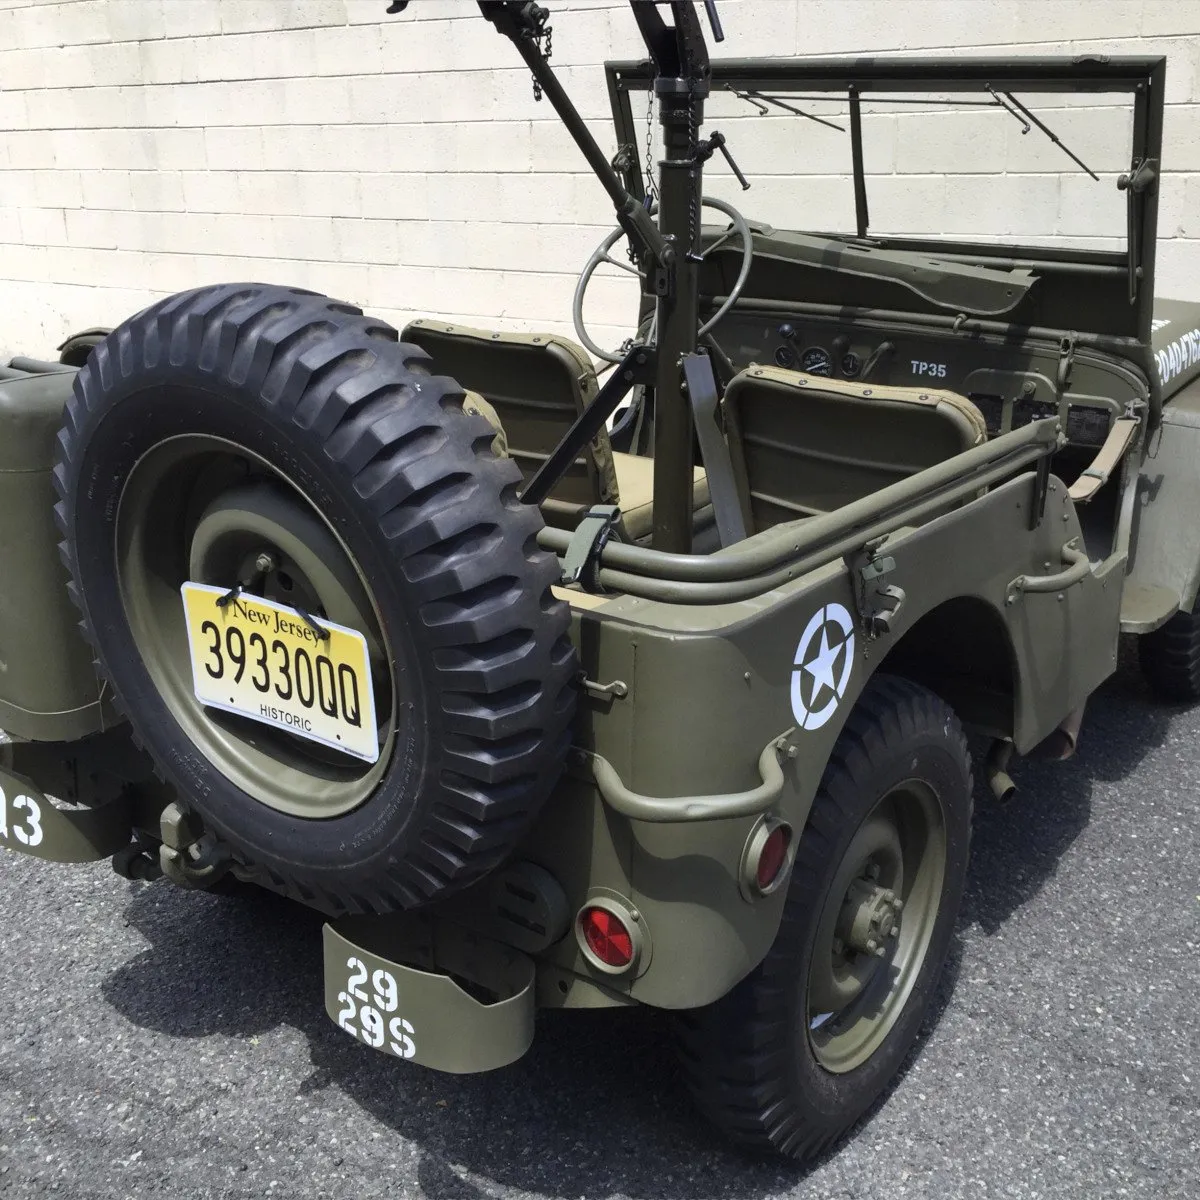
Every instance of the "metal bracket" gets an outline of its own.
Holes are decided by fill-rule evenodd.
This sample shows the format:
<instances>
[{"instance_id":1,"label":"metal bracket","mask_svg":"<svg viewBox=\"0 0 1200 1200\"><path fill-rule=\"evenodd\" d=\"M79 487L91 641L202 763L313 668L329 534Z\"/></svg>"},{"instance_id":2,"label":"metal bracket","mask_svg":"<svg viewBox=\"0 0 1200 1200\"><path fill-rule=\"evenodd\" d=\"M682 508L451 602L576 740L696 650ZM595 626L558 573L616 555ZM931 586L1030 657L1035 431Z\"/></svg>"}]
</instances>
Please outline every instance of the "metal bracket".
<instances>
[{"instance_id":1,"label":"metal bracket","mask_svg":"<svg viewBox=\"0 0 1200 1200\"><path fill-rule=\"evenodd\" d=\"M1154 191L1159 171L1159 161L1153 158L1135 160L1130 172L1119 176L1117 182L1118 189L1127 192L1127 251L1128 293L1130 305L1136 302L1142 275L1142 248L1141 227L1144 208L1143 194Z\"/></svg>"},{"instance_id":2,"label":"metal bracket","mask_svg":"<svg viewBox=\"0 0 1200 1200\"><path fill-rule=\"evenodd\" d=\"M708 480L710 496L722 547L727 547L743 540L747 537L745 522L737 489L728 445L716 423L718 398L712 363L707 354L695 353L683 356L682 365L702 459Z\"/></svg>"},{"instance_id":3,"label":"metal bracket","mask_svg":"<svg viewBox=\"0 0 1200 1200\"><path fill-rule=\"evenodd\" d=\"M616 172L624 177L630 172L637 162L637 151L634 145L627 143L622 143L610 161L610 165Z\"/></svg>"},{"instance_id":4,"label":"metal bracket","mask_svg":"<svg viewBox=\"0 0 1200 1200\"><path fill-rule=\"evenodd\" d=\"M1073 331L1061 338L1060 347L1060 355L1057 372L1056 383L1057 397L1061 408L1070 380L1070 376L1073 365L1076 348L1077 334Z\"/></svg>"},{"instance_id":5,"label":"metal bracket","mask_svg":"<svg viewBox=\"0 0 1200 1200\"><path fill-rule=\"evenodd\" d=\"M53 862L80 863L102 860L118 852L130 842L132 823L132 803L127 793L96 807L71 809L61 808L45 795L32 780L15 772L0 759L0 847Z\"/></svg>"},{"instance_id":6,"label":"metal bracket","mask_svg":"<svg viewBox=\"0 0 1200 1200\"><path fill-rule=\"evenodd\" d=\"M886 538L879 538L869 542L859 551L844 558L851 573L856 606L864 634L870 641L893 632L894 623L906 600L905 590L897 585L883 582L897 567L893 556L878 553Z\"/></svg>"},{"instance_id":7,"label":"metal bracket","mask_svg":"<svg viewBox=\"0 0 1200 1200\"><path fill-rule=\"evenodd\" d=\"M1069 404L1067 397L1075 355L1077 335L1073 330L1060 340L1060 353L1055 380L1057 415L1060 435L1064 434L1068 424ZM1038 462L1035 471L1028 525L1030 531L1036 530L1044 519L1051 468L1051 452L1047 452Z\"/></svg>"},{"instance_id":8,"label":"metal bracket","mask_svg":"<svg viewBox=\"0 0 1200 1200\"><path fill-rule=\"evenodd\" d=\"M620 507L615 505L596 505L589 509L582 517L571 538L564 556L561 582L565 587L579 582L586 591L596 593L602 590L599 583L599 557L614 531L620 518Z\"/></svg>"}]
</instances>

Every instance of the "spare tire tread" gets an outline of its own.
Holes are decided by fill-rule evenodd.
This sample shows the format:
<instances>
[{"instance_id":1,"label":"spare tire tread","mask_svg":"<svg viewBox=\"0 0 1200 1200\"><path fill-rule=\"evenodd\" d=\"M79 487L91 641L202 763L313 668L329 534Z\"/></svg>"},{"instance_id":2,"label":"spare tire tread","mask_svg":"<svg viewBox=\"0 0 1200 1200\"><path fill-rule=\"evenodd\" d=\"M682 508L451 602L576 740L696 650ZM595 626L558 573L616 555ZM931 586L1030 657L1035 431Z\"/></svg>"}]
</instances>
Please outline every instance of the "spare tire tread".
<instances>
[{"instance_id":1,"label":"spare tire tread","mask_svg":"<svg viewBox=\"0 0 1200 1200\"><path fill-rule=\"evenodd\" d=\"M65 415L54 474L62 549L85 632L138 740L162 765L161 734L127 698L123 669L115 669L90 604L90 580L80 576L76 526L86 437L143 373L177 369L181 385L205 381L240 404L264 408L312 447L316 440L374 536L384 540L416 614L435 691L427 718L439 728L433 800L400 850L335 870L284 861L243 846L239 830L195 804L207 822L232 846L245 874L330 912L375 911L414 906L467 885L506 858L562 771L575 703L575 654L568 637L569 609L549 591L558 574L555 560L535 547L541 514L518 501L519 468L490 451L494 430L462 408L462 390L451 378L433 373L424 350L398 341L397 331L355 308L303 290L260 284L235 284L201 288L159 301L100 341L79 376ZM187 797L188 783L165 773Z\"/></svg>"}]
</instances>

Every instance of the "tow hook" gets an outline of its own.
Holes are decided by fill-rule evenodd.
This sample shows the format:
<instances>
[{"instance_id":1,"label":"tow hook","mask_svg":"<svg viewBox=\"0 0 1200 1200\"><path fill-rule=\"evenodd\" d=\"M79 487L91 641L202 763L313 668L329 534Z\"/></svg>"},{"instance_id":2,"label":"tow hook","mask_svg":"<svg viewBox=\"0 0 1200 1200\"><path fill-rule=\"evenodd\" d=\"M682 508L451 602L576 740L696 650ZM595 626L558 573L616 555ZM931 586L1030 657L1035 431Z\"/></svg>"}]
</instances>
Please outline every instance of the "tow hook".
<instances>
[{"instance_id":1,"label":"tow hook","mask_svg":"<svg viewBox=\"0 0 1200 1200\"><path fill-rule=\"evenodd\" d=\"M227 873L233 864L229 849L210 832L205 831L195 815L172 803L163 810L160 819L160 830L162 844L159 848L159 860L163 874L179 886L191 889L203 889L211 887Z\"/></svg>"}]
</instances>

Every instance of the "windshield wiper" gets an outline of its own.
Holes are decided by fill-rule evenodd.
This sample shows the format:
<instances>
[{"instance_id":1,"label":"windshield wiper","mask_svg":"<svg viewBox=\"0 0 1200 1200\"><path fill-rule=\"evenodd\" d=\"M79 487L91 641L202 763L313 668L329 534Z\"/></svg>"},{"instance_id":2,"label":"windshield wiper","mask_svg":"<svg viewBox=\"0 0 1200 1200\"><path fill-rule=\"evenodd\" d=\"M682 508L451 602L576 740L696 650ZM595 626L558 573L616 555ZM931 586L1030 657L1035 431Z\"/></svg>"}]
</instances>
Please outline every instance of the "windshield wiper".
<instances>
[{"instance_id":1,"label":"windshield wiper","mask_svg":"<svg viewBox=\"0 0 1200 1200\"><path fill-rule=\"evenodd\" d=\"M1057 135L1024 104L1010 92L999 93L989 83L986 90L993 95L997 104L1022 124L1022 134L1027 134L1032 124L1042 132L1095 181L1099 182L1099 176L1077 155L1066 146Z\"/></svg>"},{"instance_id":2,"label":"windshield wiper","mask_svg":"<svg viewBox=\"0 0 1200 1200\"><path fill-rule=\"evenodd\" d=\"M739 98L753 105L762 115L770 115L769 105L773 105L788 112L805 118L840 132L845 132L845 128L829 120L795 107L774 96L754 91L745 91L726 85L727 90Z\"/></svg>"}]
</instances>

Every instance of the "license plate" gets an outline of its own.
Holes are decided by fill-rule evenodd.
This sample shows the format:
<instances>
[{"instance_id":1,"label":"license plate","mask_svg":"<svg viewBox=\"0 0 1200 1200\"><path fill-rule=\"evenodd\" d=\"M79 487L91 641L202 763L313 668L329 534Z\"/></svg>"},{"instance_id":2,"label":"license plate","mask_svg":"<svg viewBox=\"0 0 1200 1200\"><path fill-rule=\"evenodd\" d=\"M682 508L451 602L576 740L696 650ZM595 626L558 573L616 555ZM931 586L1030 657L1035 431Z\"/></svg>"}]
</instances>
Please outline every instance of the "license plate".
<instances>
[{"instance_id":1,"label":"license plate","mask_svg":"<svg viewBox=\"0 0 1200 1200\"><path fill-rule=\"evenodd\" d=\"M229 590L187 581L181 589L189 642L195 696L202 704L233 713L374 763L380 756L366 639L356 630L314 617L316 628L293 608L260 597L239 594L223 606L217 603Z\"/></svg>"}]
</instances>

